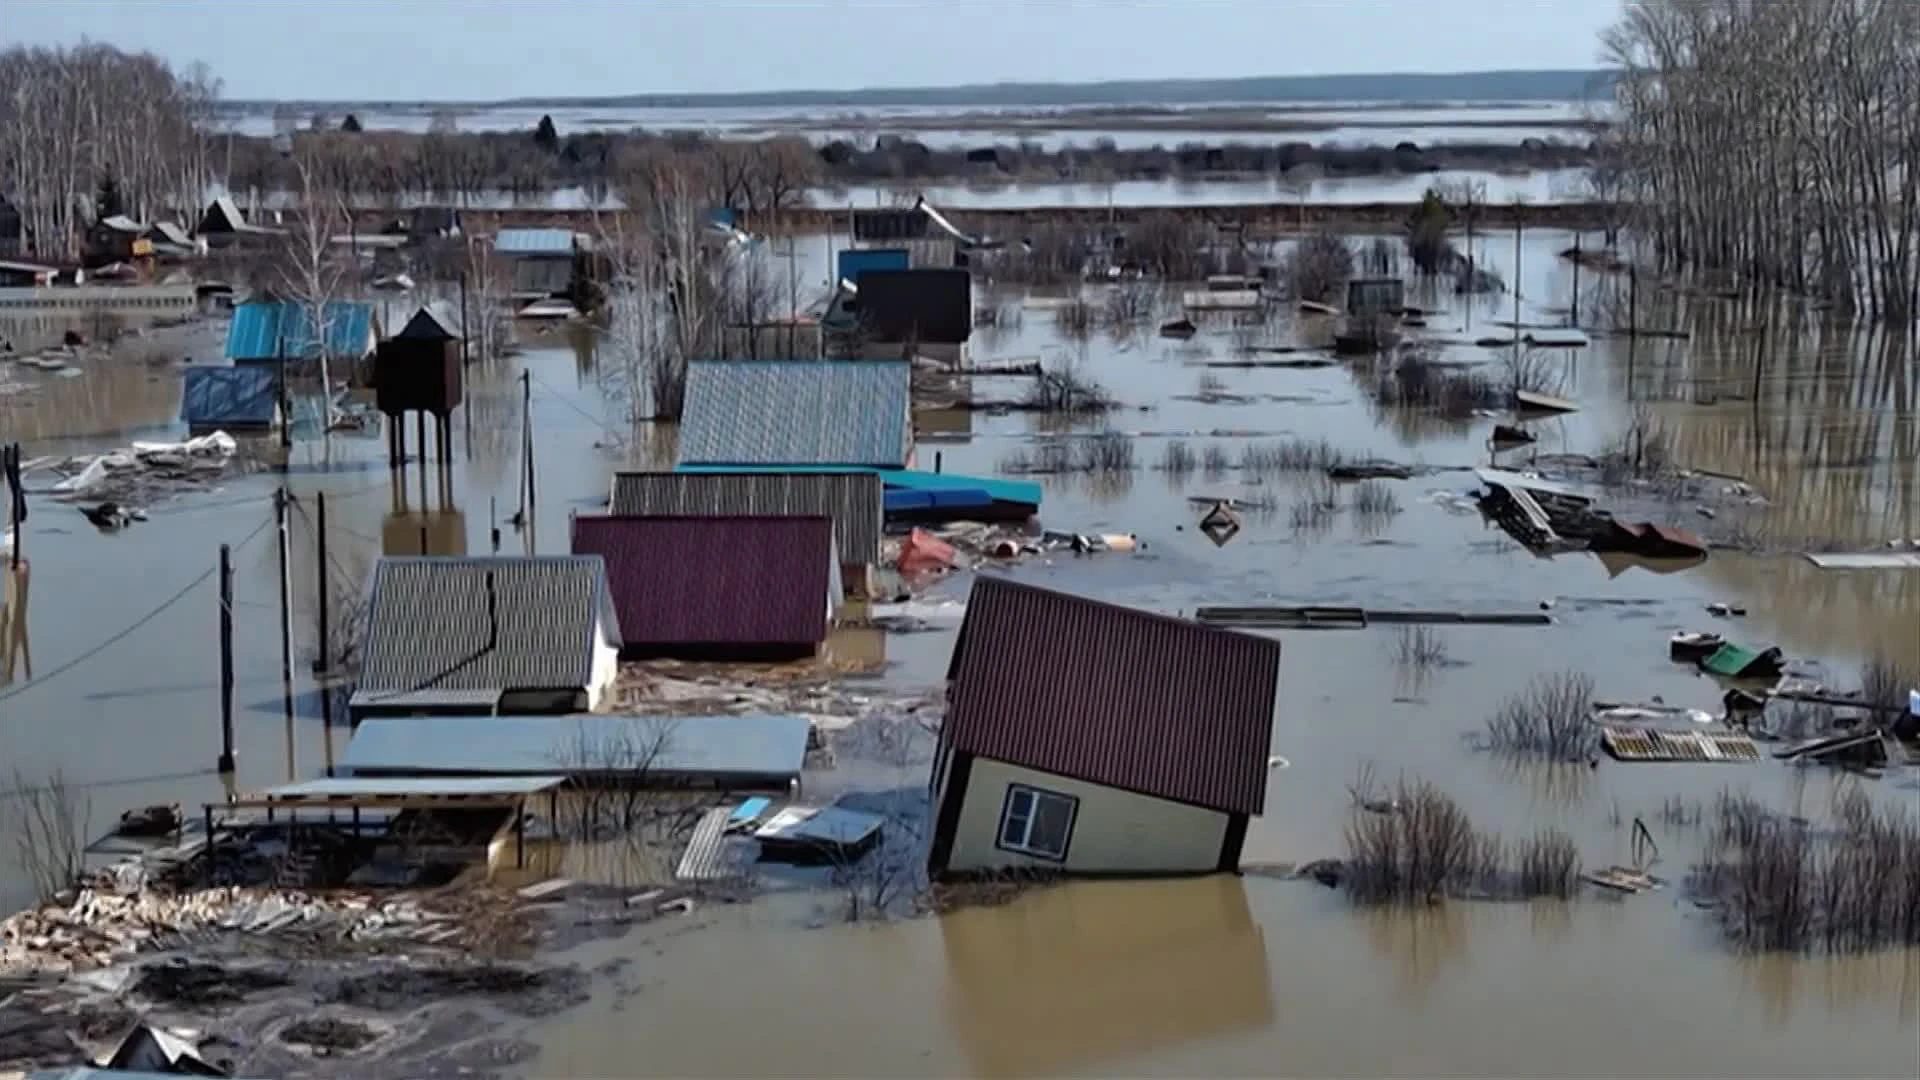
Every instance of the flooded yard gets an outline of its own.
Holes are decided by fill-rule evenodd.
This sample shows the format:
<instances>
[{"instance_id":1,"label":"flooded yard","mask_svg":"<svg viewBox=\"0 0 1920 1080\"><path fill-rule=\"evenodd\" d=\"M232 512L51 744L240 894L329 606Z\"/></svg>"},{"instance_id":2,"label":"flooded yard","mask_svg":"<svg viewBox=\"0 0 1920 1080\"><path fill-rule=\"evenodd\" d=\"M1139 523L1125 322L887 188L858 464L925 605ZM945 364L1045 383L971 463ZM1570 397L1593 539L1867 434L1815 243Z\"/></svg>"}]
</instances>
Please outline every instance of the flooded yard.
<instances>
[{"instance_id":1,"label":"flooded yard","mask_svg":"<svg viewBox=\"0 0 1920 1080\"><path fill-rule=\"evenodd\" d=\"M1139 551L1031 556L1008 570L1024 580L1170 613L1226 603L1550 613L1551 626L1444 626L1410 659L1397 629L1286 631L1266 809L1248 828L1243 861L1274 868L1343 855L1359 775L1426 780L1456 799L1478 827L1515 839L1546 825L1566 831L1587 868L1632 862L1636 819L1657 842L1660 891L1562 902L1454 903L1422 913L1355 911L1340 893L1264 872L1186 882L1073 884L939 917L847 925L832 893L786 892L581 946L565 958L620 973L618 987L528 1030L541 1050L524 1075L692 1075L1518 1075L1881 1076L1913 1073L1920 1012L1920 953L1812 959L1736 956L1679 885L1704 844L1701 817L1726 790L1817 821L1850 791L1909 812L1920 800L1914 767L1874 777L1786 764L1517 763L1473 748L1488 719L1533 677L1571 670L1592 677L1595 698L1719 711L1725 685L1667 657L1671 633L1705 628L1786 653L1790 672L1853 690L1870 659L1920 670L1920 572L1821 570L1798 553L1920 538L1920 398L1912 352L1868 334L1782 325L1761 310L1642 283L1637 322L1691 337L1595 335L1587 347L1528 350L1578 410L1530 424L1536 444L1497 456L1504 469L1560 454L1601 454L1631 432L1658 433L1674 466L1748 485L1764 502L1665 504L1654 521L1743 540L1688 569L1578 552L1538 558L1509 540L1465 500L1503 412L1450 419L1377 405L1373 360L1251 367L1244 345L1327 339L1307 315L1254 333L1206 323L1185 343L1137 333L1065 335L1049 307L1008 296L1004 325L975 332L973 363L1069 365L1119 402L1103 416L1075 420L993 409L926 418L918 459L951 472L995 474L1051 441L1111 432L1130 441L1132 468L1045 476L1047 528L1138 536ZM476 374L445 478L413 468L395 488L378 437L297 443L288 469L296 695L290 712L281 690L274 474L241 475L149 506L147 520L105 535L67 504L36 498L22 543L31 567L30 670L0 664L0 786L33 785L57 769L90 794L96 833L125 807L220 800L216 566L220 544L234 545L239 788L322 774L347 736L322 724L306 661L316 636L317 498L325 494L328 573L354 578L381 554L488 552L564 551L569 515L601 508L614 470L662 452L663 435L634 442L603 393L591 350L558 334L528 334L525 353ZM28 457L99 450L178 433L176 401L143 365L89 372L23 411L0 397L0 433L23 432ZM1410 291L1438 360L1498 374L1515 350L1473 344L1516 316L1511 294L1461 301L1447 288ZM1559 325L1574 296L1567 233L1527 233L1516 275L1510 236L1488 241L1481 264L1521 283L1520 323ZM857 643L885 668L847 682L856 691L918 693L941 680L958 620L933 620L928 630ZM1420 468L1371 490L1268 464L1260 448L1324 442L1347 460L1377 458ZM850 747L839 755L845 787L924 782L924 759ZM525 531L517 528L523 369L538 493ZM1223 545L1198 529L1205 497L1257 504ZM1621 283L1581 272L1583 326L1619 308ZM12 910L30 898L10 847L0 847L0 902ZM973 379L976 398L1019 401L1027 380ZM965 572L933 586L928 599L965 599Z\"/></svg>"}]
</instances>

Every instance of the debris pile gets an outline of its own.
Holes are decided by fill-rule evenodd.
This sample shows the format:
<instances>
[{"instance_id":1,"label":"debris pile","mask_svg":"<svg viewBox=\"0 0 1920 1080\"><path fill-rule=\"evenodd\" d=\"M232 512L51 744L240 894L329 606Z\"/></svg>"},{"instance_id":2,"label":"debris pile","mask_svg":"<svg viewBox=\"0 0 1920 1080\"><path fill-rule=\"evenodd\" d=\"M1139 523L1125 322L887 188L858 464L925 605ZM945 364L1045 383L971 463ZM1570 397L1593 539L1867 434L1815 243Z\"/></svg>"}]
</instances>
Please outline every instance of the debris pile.
<instances>
[{"instance_id":1,"label":"debris pile","mask_svg":"<svg viewBox=\"0 0 1920 1080\"><path fill-rule=\"evenodd\" d=\"M109 497L124 503L151 502L155 496L206 484L224 475L239 446L234 438L222 430L182 442L133 442L129 448L95 456L36 461L35 465L63 476L47 490L49 494L65 498L94 499Z\"/></svg>"},{"instance_id":2,"label":"debris pile","mask_svg":"<svg viewBox=\"0 0 1920 1080\"><path fill-rule=\"evenodd\" d=\"M411 897L381 899L364 894L309 895L298 892L226 887L170 894L142 887L125 893L108 888L83 887L65 904L51 904L17 914L0 923L0 975L81 971L111 966L140 953L163 951L230 934L371 943L384 939L458 948L478 922L460 913L430 910ZM486 934L498 933L498 926L486 926ZM470 903L474 896L451 898Z\"/></svg>"}]
</instances>

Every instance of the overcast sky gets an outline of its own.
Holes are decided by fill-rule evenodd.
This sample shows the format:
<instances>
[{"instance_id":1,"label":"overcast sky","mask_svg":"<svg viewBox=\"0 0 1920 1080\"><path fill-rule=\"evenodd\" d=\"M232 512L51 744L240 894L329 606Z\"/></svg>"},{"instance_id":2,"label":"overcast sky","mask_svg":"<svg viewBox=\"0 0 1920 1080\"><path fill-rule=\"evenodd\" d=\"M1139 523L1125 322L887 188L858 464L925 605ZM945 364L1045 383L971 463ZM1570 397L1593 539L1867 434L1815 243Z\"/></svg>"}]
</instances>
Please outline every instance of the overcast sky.
<instances>
[{"instance_id":1,"label":"overcast sky","mask_svg":"<svg viewBox=\"0 0 1920 1080\"><path fill-rule=\"evenodd\" d=\"M785 0L0 0L0 44L72 44L84 37L135 50L152 50L180 64L204 59L223 80L227 98L456 100L956 84L1005 81L1083 82L1104 80L1596 66L1597 32L1619 14L1618 0Z\"/></svg>"}]
</instances>

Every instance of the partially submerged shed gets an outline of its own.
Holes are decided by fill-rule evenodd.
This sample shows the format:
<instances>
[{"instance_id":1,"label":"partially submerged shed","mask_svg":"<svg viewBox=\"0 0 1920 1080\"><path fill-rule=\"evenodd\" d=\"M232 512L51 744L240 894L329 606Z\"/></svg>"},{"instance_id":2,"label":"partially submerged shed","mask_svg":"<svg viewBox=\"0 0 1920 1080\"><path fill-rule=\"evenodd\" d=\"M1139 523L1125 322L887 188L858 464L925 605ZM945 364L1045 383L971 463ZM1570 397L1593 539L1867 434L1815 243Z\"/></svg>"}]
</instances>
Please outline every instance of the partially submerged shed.
<instances>
[{"instance_id":1,"label":"partially submerged shed","mask_svg":"<svg viewBox=\"0 0 1920 1080\"><path fill-rule=\"evenodd\" d=\"M826 516L832 519L843 585L861 595L871 568L879 563L883 515L883 485L879 474L869 470L840 471L715 473L683 471L615 473L608 512L615 516Z\"/></svg>"},{"instance_id":2,"label":"partially submerged shed","mask_svg":"<svg viewBox=\"0 0 1920 1080\"><path fill-rule=\"evenodd\" d=\"M506 228L498 230L493 239L493 253L510 265L511 299L523 301L568 297L574 289L579 257L592 248L588 236L567 229L547 228Z\"/></svg>"},{"instance_id":3,"label":"partially submerged shed","mask_svg":"<svg viewBox=\"0 0 1920 1080\"><path fill-rule=\"evenodd\" d=\"M933 765L935 828L929 855L929 872L946 876L1036 866L1067 873L1199 873L1236 871L1248 821L1263 810L1280 656L1277 641L987 576L973 584L948 671L948 707Z\"/></svg>"},{"instance_id":4,"label":"partially submerged shed","mask_svg":"<svg viewBox=\"0 0 1920 1080\"><path fill-rule=\"evenodd\" d=\"M375 351L378 327L372 304L358 301L331 301L319 306L296 300L267 299L237 305L229 327L225 352L226 360L236 365L299 363L317 360L324 353L330 362L361 363Z\"/></svg>"},{"instance_id":5,"label":"partially submerged shed","mask_svg":"<svg viewBox=\"0 0 1920 1080\"><path fill-rule=\"evenodd\" d=\"M831 517L599 517L579 516L573 520L572 551L604 559L626 654L711 659L784 659L814 654L825 641L843 593Z\"/></svg>"},{"instance_id":6,"label":"partially submerged shed","mask_svg":"<svg viewBox=\"0 0 1920 1080\"><path fill-rule=\"evenodd\" d=\"M647 717L585 715L571 718L464 716L375 719L359 725L338 766L353 777L555 775L581 786L656 789L696 788L788 794L802 777L812 723L806 717L774 715Z\"/></svg>"},{"instance_id":7,"label":"partially submerged shed","mask_svg":"<svg viewBox=\"0 0 1920 1080\"><path fill-rule=\"evenodd\" d=\"M874 344L902 344L961 345L971 336L974 315L971 297L971 276L967 270L951 268L923 268L915 269L867 269L859 275L854 307L862 337Z\"/></svg>"},{"instance_id":8,"label":"partially submerged shed","mask_svg":"<svg viewBox=\"0 0 1920 1080\"><path fill-rule=\"evenodd\" d=\"M608 587L605 561L594 555L520 557L384 557L376 566L372 580L360 678L348 706L354 722L375 716L503 714L571 714L599 707L617 675L620 627Z\"/></svg>"},{"instance_id":9,"label":"partially submerged shed","mask_svg":"<svg viewBox=\"0 0 1920 1080\"><path fill-rule=\"evenodd\" d=\"M678 452L677 465L823 466L901 468L912 463L910 365L904 362L762 361L714 361L698 361L689 365Z\"/></svg>"},{"instance_id":10,"label":"partially submerged shed","mask_svg":"<svg viewBox=\"0 0 1920 1080\"><path fill-rule=\"evenodd\" d=\"M187 425L191 436L200 436L220 429L232 434L265 432L276 428L282 419L278 378L272 369L257 367L205 367L189 367L183 374L183 397L181 418Z\"/></svg>"}]
</instances>

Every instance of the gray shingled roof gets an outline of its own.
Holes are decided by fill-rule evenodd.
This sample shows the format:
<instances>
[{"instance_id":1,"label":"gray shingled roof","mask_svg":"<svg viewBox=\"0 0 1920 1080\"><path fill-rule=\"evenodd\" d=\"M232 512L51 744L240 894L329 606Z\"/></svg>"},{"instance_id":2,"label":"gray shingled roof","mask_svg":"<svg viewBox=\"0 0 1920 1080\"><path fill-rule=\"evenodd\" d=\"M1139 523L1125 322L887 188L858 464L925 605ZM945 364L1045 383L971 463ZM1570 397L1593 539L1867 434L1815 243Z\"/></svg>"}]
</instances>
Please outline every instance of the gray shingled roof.
<instances>
[{"instance_id":1,"label":"gray shingled roof","mask_svg":"<svg viewBox=\"0 0 1920 1080\"><path fill-rule=\"evenodd\" d=\"M889 361L703 361L690 364L679 441L678 465L833 465L903 468L911 446L909 364Z\"/></svg>"},{"instance_id":2,"label":"gray shingled roof","mask_svg":"<svg viewBox=\"0 0 1920 1080\"><path fill-rule=\"evenodd\" d=\"M878 564L883 517L883 482L876 472L759 473L624 472L615 474L608 513L615 516L827 516L834 520L838 560L843 564Z\"/></svg>"},{"instance_id":3,"label":"gray shingled roof","mask_svg":"<svg viewBox=\"0 0 1920 1080\"><path fill-rule=\"evenodd\" d=\"M597 556L543 556L539 557L386 557L379 561L372 580L371 605L356 704L379 704L390 695L395 701L439 694L467 699L512 689L555 689L590 686L597 622L613 644L620 640L603 561ZM492 574L497 632L490 640L487 577Z\"/></svg>"}]
</instances>

